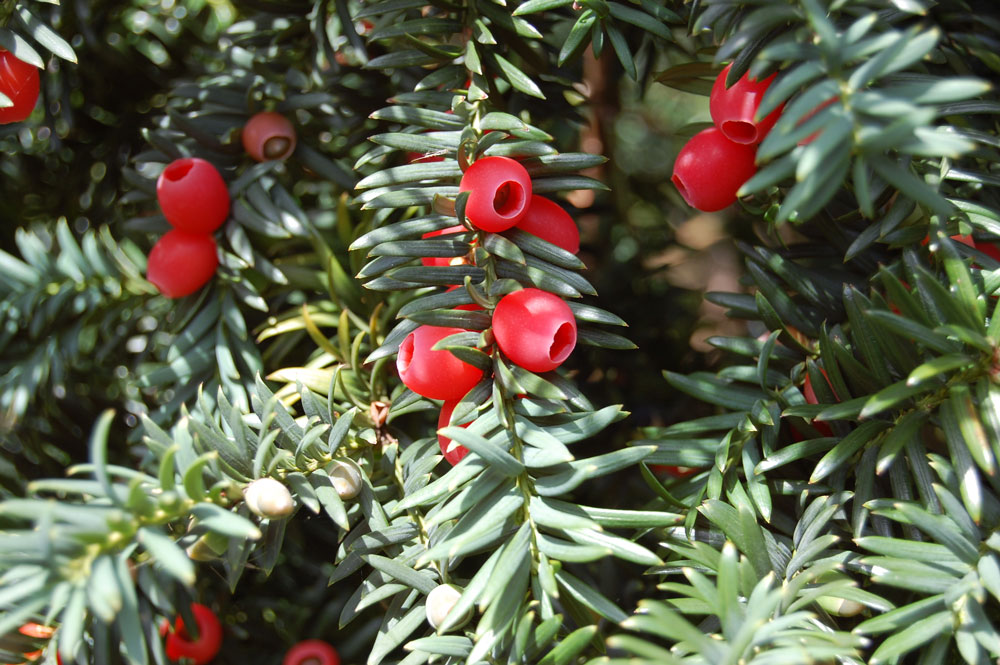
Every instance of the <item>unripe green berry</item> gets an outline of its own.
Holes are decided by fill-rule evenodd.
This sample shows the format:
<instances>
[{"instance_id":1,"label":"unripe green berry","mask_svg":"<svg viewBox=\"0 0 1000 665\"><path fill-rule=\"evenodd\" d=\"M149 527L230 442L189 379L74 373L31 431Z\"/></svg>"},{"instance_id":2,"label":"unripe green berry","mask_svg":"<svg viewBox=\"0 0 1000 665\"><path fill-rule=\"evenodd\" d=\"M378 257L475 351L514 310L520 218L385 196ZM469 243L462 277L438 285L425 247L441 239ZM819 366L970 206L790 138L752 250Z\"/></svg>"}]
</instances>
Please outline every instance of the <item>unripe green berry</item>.
<instances>
[{"instance_id":1,"label":"unripe green berry","mask_svg":"<svg viewBox=\"0 0 1000 665\"><path fill-rule=\"evenodd\" d=\"M816 601L823 609L833 616L848 617L853 617L863 611L865 606L855 601L835 597L823 596Z\"/></svg>"}]
</instances>

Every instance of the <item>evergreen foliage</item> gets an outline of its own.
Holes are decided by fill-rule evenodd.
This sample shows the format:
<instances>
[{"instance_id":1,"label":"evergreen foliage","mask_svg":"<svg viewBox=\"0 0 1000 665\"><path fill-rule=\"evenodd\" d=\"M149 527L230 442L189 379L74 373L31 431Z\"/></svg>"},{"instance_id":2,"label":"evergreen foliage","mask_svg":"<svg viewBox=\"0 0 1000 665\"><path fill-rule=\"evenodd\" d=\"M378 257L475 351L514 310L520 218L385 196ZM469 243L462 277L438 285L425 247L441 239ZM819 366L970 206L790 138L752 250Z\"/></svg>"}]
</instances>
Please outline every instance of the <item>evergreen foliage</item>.
<instances>
[{"instance_id":1,"label":"evergreen foliage","mask_svg":"<svg viewBox=\"0 0 1000 665\"><path fill-rule=\"evenodd\" d=\"M0 251L0 483L0 662L167 664L159 626L202 601L222 616L227 635L216 662L276 663L292 643L316 636L334 643L346 663L593 663L921 663L985 663L1000 660L1000 293L997 99L999 10L990 0L562 0L421 2L417 0L119 0L0 0L0 46L44 70L42 102L28 122L0 127L3 245ZM694 314L623 300L645 265L687 212L675 191L579 148L581 129L593 122L607 153L621 156L608 114L664 91L700 109L715 77L731 61L729 81L778 73L758 114L785 107L756 154L759 169L728 216L745 267L740 291L707 293L746 333L708 339L720 355L681 366L679 344L641 350L645 362L627 365L633 340L668 339L650 330L688 331ZM143 277L149 247L170 227L156 205L155 180L171 160L205 158L223 173L233 205L218 233L220 269L208 286L181 300L166 300ZM581 258L524 231L484 232L468 222L459 181L469 165L486 156L513 156L529 171L534 190L598 218ZM511 363L494 344L490 314L501 297L526 286L565 298L577 320L580 346L564 368L537 374ZM443 460L433 423L440 405L405 388L391 369L400 344L419 324L463 328L437 345L486 372L439 431L471 452L453 468ZM290 118L299 140L288 160L256 163L243 151L239 129L262 109ZM244 494L261 477L278 480L295 500L294 516L269 514ZM460 599L432 628L426 598L443 583L457 586ZM660 404L650 406L648 373L662 371ZM51 638L17 632L29 621L55 627ZM675 135L689 137L707 125L683 122ZM424 235L459 224L466 230L443 238ZM660 464L695 470L664 477Z\"/></svg>"}]
</instances>

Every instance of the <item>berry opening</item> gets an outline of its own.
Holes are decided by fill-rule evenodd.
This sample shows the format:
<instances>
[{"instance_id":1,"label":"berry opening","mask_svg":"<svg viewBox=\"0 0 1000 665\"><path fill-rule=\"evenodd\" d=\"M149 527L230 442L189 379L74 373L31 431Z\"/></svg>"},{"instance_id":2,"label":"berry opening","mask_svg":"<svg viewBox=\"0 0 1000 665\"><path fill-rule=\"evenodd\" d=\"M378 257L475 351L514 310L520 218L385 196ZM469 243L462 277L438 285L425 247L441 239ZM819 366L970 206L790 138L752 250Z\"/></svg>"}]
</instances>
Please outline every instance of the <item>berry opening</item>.
<instances>
[{"instance_id":1,"label":"berry opening","mask_svg":"<svg viewBox=\"0 0 1000 665\"><path fill-rule=\"evenodd\" d=\"M296 664L298 665L324 665L324 662L318 657L312 656L303 659Z\"/></svg>"},{"instance_id":2,"label":"berry opening","mask_svg":"<svg viewBox=\"0 0 1000 665\"><path fill-rule=\"evenodd\" d=\"M672 183L673 183L685 201L688 201L688 193L687 189L679 175L674 174L671 178Z\"/></svg>"},{"instance_id":3,"label":"berry opening","mask_svg":"<svg viewBox=\"0 0 1000 665\"><path fill-rule=\"evenodd\" d=\"M503 217L509 217L515 214L524 208L525 202L525 194L523 188L517 183L513 181L509 181L502 184L497 190L494 196L493 207L497 214Z\"/></svg>"},{"instance_id":4,"label":"berry opening","mask_svg":"<svg viewBox=\"0 0 1000 665\"><path fill-rule=\"evenodd\" d=\"M560 325L555 332L552 343L549 350L549 357L552 362L560 362L566 358L571 352L575 344L575 334L573 326L567 322Z\"/></svg>"},{"instance_id":5,"label":"berry opening","mask_svg":"<svg viewBox=\"0 0 1000 665\"><path fill-rule=\"evenodd\" d=\"M168 166L163 173L164 178L171 181L178 181L184 178L190 171L194 165L193 161L189 160L178 160Z\"/></svg>"},{"instance_id":6,"label":"berry opening","mask_svg":"<svg viewBox=\"0 0 1000 665\"><path fill-rule=\"evenodd\" d=\"M400 371L405 371L409 366L412 361L414 346L414 337L412 333L406 337L400 346L397 361L397 366Z\"/></svg>"},{"instance_id":7,"label":"berry opening","mask_svg":"<svg viewBox=\"0 0 1000 665\"><path fill-rule=\"evenodd\" d=\"M751 122L735 120L723 121L720 128L727 138L734 142L744 144L750 144L757 141L758 132L755 124Z\"/></svg>"},{"instance_id":8,"label":"berry opening","mask_svg":"<svg viewBox=\"0 0 1000 665\"><path fill-rule=\"evenodd\" d=\"M281 136L275 136L266 140L263 146L263 155L269 159L277 159L285 156L291 146L291 142L287 137Z\"/></svg>"}]
</instances>

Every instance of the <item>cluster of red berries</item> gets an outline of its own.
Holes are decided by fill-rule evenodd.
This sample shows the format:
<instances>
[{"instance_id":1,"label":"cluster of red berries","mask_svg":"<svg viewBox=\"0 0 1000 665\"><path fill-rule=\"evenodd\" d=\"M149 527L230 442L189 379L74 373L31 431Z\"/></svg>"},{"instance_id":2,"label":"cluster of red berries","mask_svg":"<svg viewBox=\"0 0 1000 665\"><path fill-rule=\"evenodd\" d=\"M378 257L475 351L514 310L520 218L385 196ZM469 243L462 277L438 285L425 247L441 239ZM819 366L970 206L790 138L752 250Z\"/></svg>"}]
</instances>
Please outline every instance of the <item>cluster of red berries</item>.
<instances>
[{"instance_id":1,"label":"cluster of red berries","mask_svg":"<svg viewBox=\"0 0 1000 665\"><path fill-rule=\"evenodd\" d=\"M55 628L32 622L21 625L18 629L19 633L27 637L39 640L50 640L55 632ZM40 662L44 654L44 649L37 649L32 651L23 653L24 660L21 665L25 665L28 663ZM56 664L62 665L61 657L56 651ZM55 648L54 644L51 648Z\"/></svg>"},{"instance_id":2,"label":"cluster of red berries","mask_svg":"<svg viewBox=\"0 0 1000 665\"><path fill-rule=\"evenodd\" d=\"M164 216L173 228L154 245L148 259L147 277L166 297L177 298L191 294L206 284L214 275L218 265L218 252L213 234L229 216L230 198L226 184L218 170L211 163L199 158L181 158L170 163L159 177L156 187L157 199ZM292 154L296 145L296 133L289 119L275 112L261 112L252 116L243 128L241 139L246 152L257 161L282 160Z\"/></svg>"},{"instance_id":3,"label":"cluster of red berries","mask_svg":"<svg viewBox=\"0 0 1000 665\"><path fill-rule=\"evenodd\" d=\"M0 48L0 92L12 102L12 106L0 107L0 124L6 124L23 121L28 118L35 107L40 93L40 77L38 68L22 61L6 50Z\"/></svg>"},{"instance_id":4,"label":"cluster of red berries","mask_svg":"<svg viewBox=\"0 0 1000 665\"><path fill-rule=\"evenodd\" d=\"M774 78L774 74L761 81L752 80L747 73L731 87L726 88L725 83L731 65L724 68L717 78L710 94L710 113L715 126L700 132L690 139L680 152L674 166L672 181L686 202L693 207L704 212L718 211L734 203L741 186L756 173L756 146L763 140L780 116L783 104L762 119L756 120L757 110L764 95Z\"/></svg>"},{"instance_id":5,"label":"cluster of red berries","mask_svg":"<svg viewBox=\"0 0 1000 665\"><path fill-rule=\"evenodd\" d=\"M460 192L469 192L464 214L473 228L483 231L497 233L516 227L573 253L579 251L579 233L571 217L557 203L533 194L530 176L520 163L507 157L484 157L473 163L464 174L460 184ZM575 347L577 334L576 322L570 307L558 296L536 288L524 288L501 297L492 314L492 332L498 348L514 364L533 372L551 371L563 363ZM433 350L434 345L446 337L468 331L458 328L423 325L403 339L397 358L397 368L404 385L422 396L445 401L439 417L439 427L447 426L456 403L483 378L484 370L461 360L446 350ZM439 436L442 452L450 463L457 464L468 451L460 446L452 448L449 439ZM455 259L424 258L423 265L436 266L455 264ZM464 232L466 227L456 226L423 235L427 237ZM457 262L469 262L463 256Z\"/></svg>"},{"instance_id":6,"label":"cluster of red berries","mask_svg":"<svg viewBox=\"0 0 1000 665\"><path fill-rule=\"evenodd\" d=\"M222 625L213 611L203 604L193 603L190 608L197 623L198 639L192 639L185 629L182 617L177 617L172 628L169 622L164 620L160 627L160 633L165 639L165 652L168 659L175 662L183 661L195 665L209 665L221 649L223 637ZM281 665L340 665L338 652L327 642L315 639L302 641L292 646L286 653Z\"/></svg>"},{"instance_id":7,"label":"cluster of red berries","mask_svg":"<svg viewBox=\"0 0 1000 665\"><path fill-rule=\"evenodd\" d=\"M164 216L173 228L155 244L148 258L147 277L166 297L177 298L191 294L207 283L213 276L218 265L217 248L213 233L229 216L230 199L227 187L219 171L211 163L199 158L184 158L173 161L159 176L156 187L157 198Z\"/></svg>"}]
</instances>

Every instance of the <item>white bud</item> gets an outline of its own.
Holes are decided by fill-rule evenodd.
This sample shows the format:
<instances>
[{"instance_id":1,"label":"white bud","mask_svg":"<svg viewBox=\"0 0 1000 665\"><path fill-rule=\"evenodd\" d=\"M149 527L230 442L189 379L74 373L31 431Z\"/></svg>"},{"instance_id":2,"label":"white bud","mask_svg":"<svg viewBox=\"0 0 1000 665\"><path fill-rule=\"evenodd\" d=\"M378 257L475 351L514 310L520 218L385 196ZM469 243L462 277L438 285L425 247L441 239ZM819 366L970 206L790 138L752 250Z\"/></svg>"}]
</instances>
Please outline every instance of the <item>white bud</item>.
<instances>
[{"instance_id":1,"label":"white bud","mask_svg":"<svg viewBox=\"0 0 1000 665\"><path fill-rule=\"evenodd\" d=\"M251 482L244 490L244 498L249 509L256 515L269 519L278 519L286 517L292 513L294 508L294 501L288 489L281 483L273 478L265 477Z\"/></svg>"},{"instance_id":2,"label":"white bud","mask_svg":"<svg viewBox=\"0 0 1000 665\"><path fill-rule=\"evenodd\" d=\"M352 464L346 462L338 461L332 464L328 469L328 473L332 484L338 495L342 499L352 499L358 495L362 486L362 480L361 475L356 467Z\"/></svg>"},{"instance_id":3,"label":"white bud","mask_svg":"<svg viewBox=\"0 0 1000 665\"><path fill-rule=\"evenodd\" d=\"M462 592L459 588L453 585L438 585L427 594L425 608L428 623L435 629L442 625L448 614L458 601ZM454 625L449 629L456 629L465 625L472 617L472 607L470 607L464 616Z\"/></svg>"}]
</instances>

